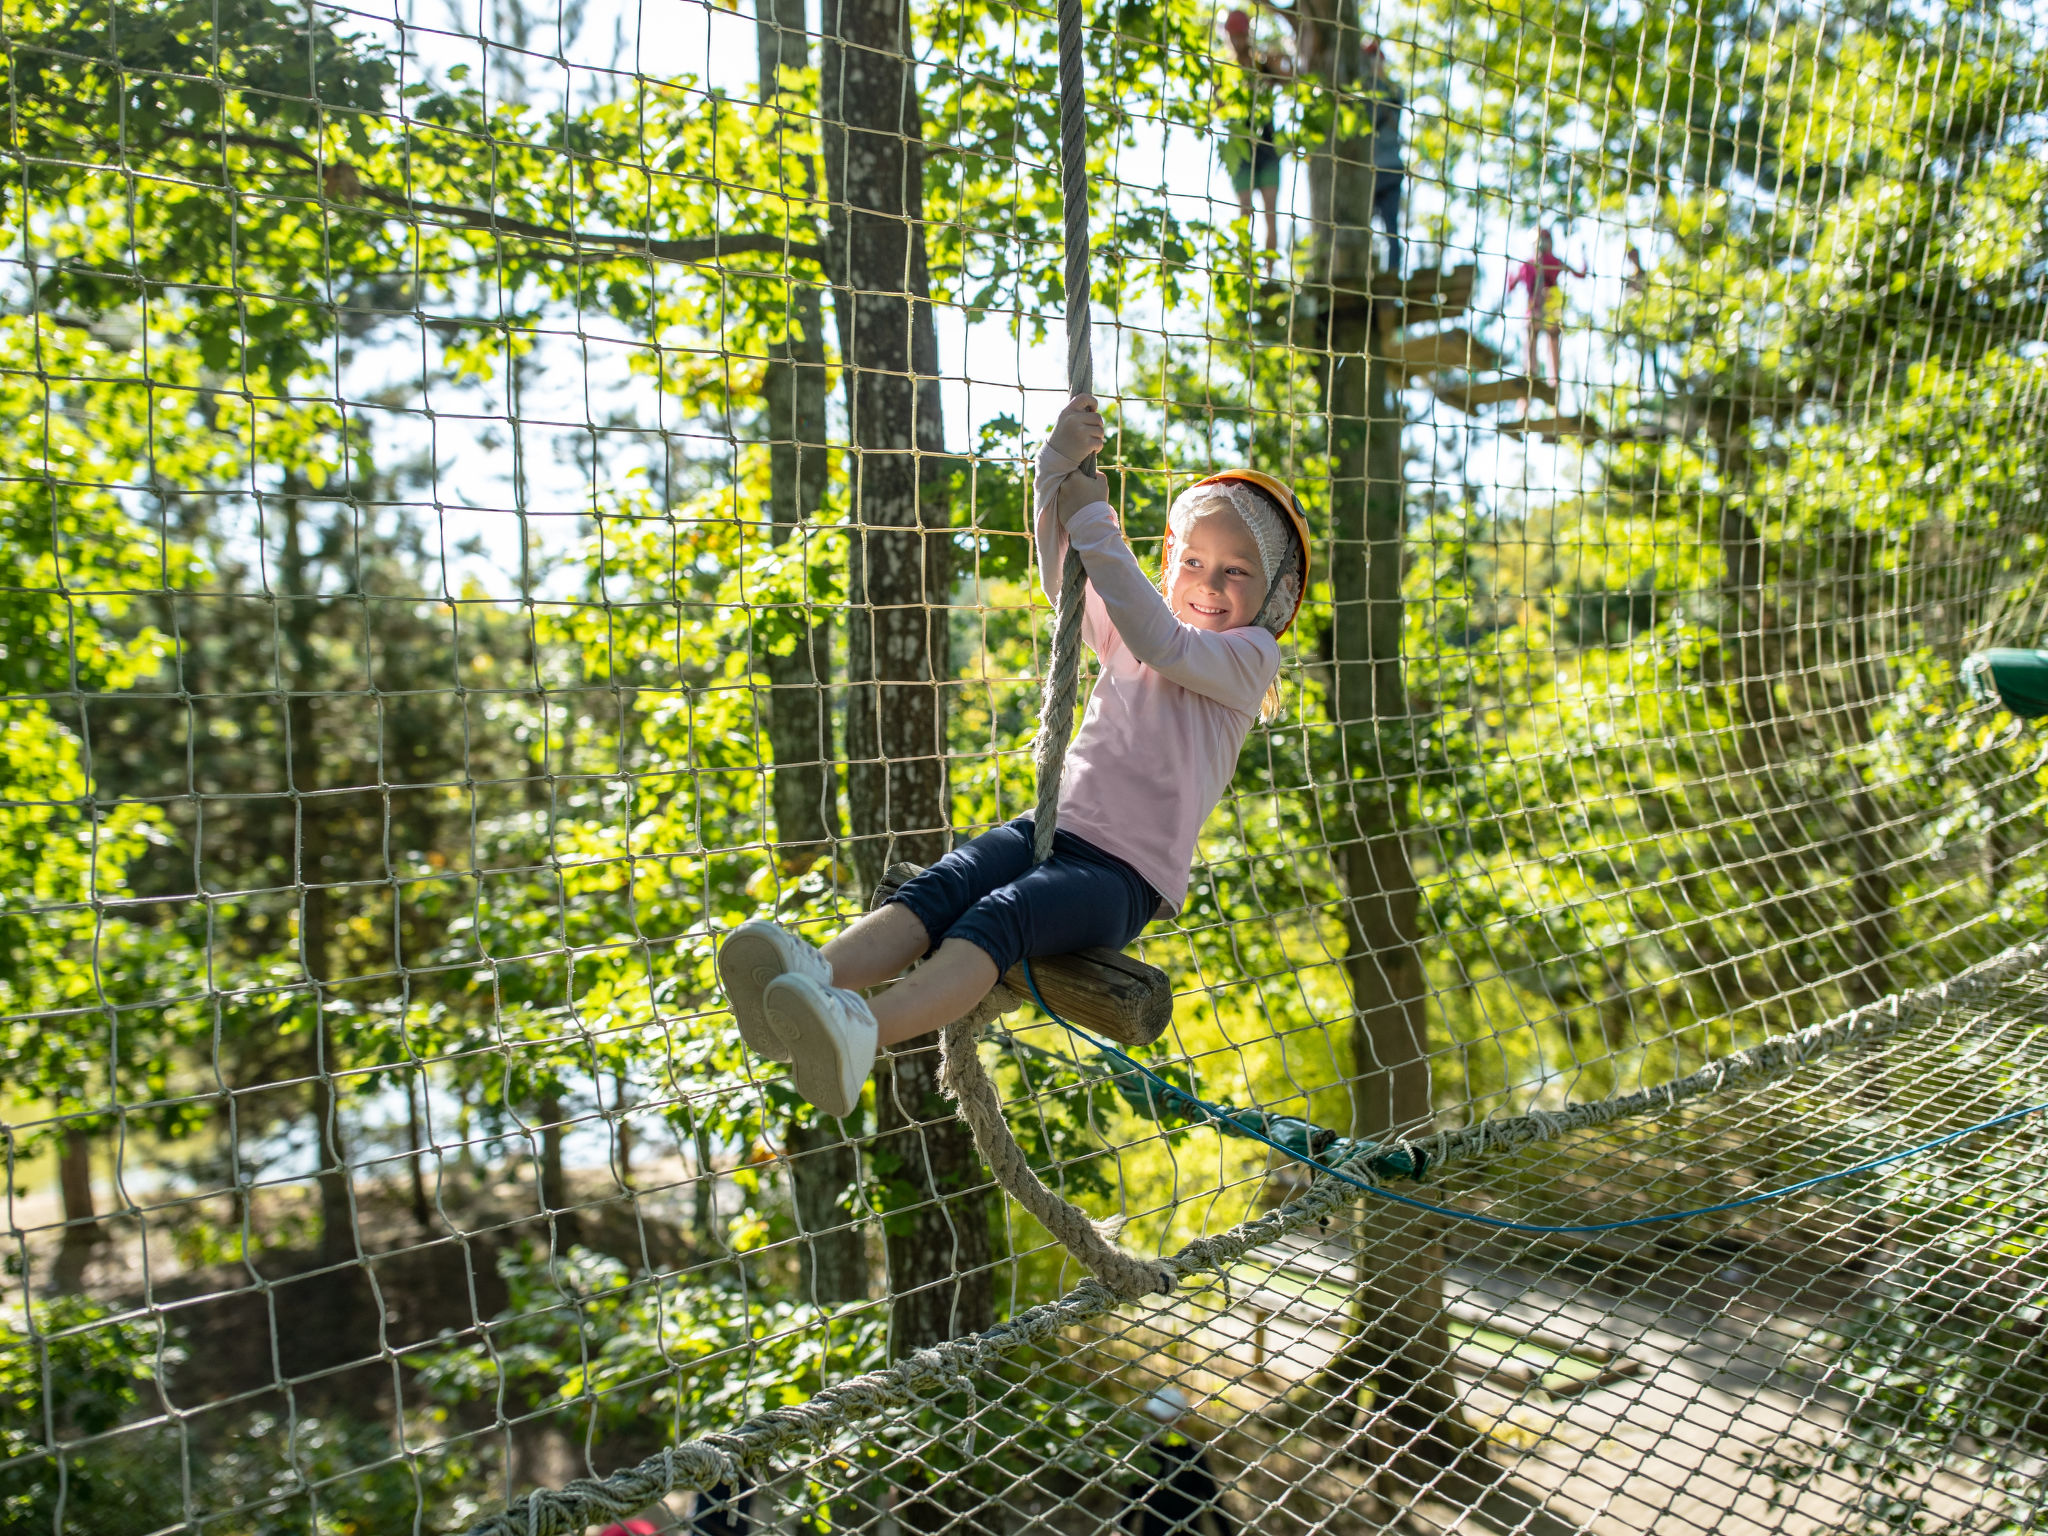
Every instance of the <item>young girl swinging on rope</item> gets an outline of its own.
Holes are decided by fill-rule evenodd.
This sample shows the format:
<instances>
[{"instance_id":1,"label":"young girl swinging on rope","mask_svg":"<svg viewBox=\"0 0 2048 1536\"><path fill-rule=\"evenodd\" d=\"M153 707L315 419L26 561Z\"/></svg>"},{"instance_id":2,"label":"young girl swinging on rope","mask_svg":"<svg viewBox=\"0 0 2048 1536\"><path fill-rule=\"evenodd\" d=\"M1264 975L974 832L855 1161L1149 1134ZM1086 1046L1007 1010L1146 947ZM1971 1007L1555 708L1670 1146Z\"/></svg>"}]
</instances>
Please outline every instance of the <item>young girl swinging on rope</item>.
<instances>
[{"instance_id":1,"label":"young girl swinging on rope","mask_svg":"<svg viewBox=\"0 0 2048 1536\"><path fill-rule=\"evenodd\" d=\"M1082 636L1100 660L1100 675L1065 766L1052 856L1034 866L1032 817L1021 817L953 850L819 950L771 920L745 922L719 948L719 973L744 1043L766 1058L789 1063L797 1092L828 1115L851 1114L878 1050L933 1032L968 1013L1016 961L1097 946L1121 950L1152 920L1178 911L1185 897L1197 835L1223 794L1254 719L1273 710L1282 636L1298 612L1308 570L1306 526L1287 486L1255 470L1225 470L1191 486L1172 504L1158 587L1148 581L1123 537L1103 477L1080 471L1106 435L1094 398L1080 394L1068 404L1037 461L1036 530L1045 589L1055 602L1068 543L1081 555L1089 583ZM892 980L921 957L926 962L869 1000L860 991Z\"/></svg>"}]
</instances>

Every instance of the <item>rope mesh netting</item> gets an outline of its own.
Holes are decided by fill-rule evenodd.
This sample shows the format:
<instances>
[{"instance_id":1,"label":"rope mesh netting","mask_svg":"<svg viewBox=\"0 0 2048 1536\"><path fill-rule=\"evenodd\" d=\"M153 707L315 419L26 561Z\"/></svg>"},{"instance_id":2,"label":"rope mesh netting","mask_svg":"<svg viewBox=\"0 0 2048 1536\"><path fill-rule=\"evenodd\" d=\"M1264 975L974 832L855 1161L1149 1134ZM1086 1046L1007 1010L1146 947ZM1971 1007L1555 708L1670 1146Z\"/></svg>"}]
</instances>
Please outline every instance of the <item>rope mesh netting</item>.
<instances>
[{"instance_id":1,"label":"rope mesh netting","mask_svg":"<svg viewBox=\"0 0 2048 1536\"><path fill-rule=\"evenodd\" d=\"M0 1331L0 1526L71 1534L486 1531L1180 1532L2021 1530L2041 1522L2048 1449L2046 1107L2048 759L2033 728L1959 686L1971 651L2033 645L2043 624L2047 25L2032 6L1536 5L1083 6L1089 264L1064 245L1055 15L993 0L357 9L251 0L11 4L4 16L0 717L0 942L10 1237ZM1052 627L1032 548L1032 458L1068 392L1065 272L1092 272L1092 368L1114 505L1150 572L1173 494L1218 467L1255 467L1295 488L1316 546L1278 689L1201 841L1188 902L1093 983L1173 994L1159 1040L1110 1052L1048 1017L1036 968L979 1048L1025 1163L1175 1287L1118 1297L990 1181L932 1039L883 1057L854 1116L822 1117L739 1041L713 962L719 936L764 914L821 943L867 908L887 876L1029 810ZM1170 794L1184 764L1129 765Z\"/></svg>"}]
</instances>

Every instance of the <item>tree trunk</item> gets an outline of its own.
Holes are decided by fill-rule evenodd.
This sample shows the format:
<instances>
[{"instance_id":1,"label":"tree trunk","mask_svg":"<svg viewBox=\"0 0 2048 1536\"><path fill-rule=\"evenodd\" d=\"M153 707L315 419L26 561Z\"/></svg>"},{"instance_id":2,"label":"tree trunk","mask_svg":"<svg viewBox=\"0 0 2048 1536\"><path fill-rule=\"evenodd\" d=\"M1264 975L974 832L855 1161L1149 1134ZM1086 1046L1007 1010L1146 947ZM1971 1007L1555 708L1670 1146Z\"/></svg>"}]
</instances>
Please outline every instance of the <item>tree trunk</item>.
<instances>
[{"instance_id":1,"label":"tree trunk","mask_svg":"<svg viewBox=\"0 0 2048 1536\"><path fill-rule=\"evenodd\" d=\"M939 1054L936 1045L885 1053L877 1067L878 1130L871 1149L871 1168L887 1193L886 1241L892 1309L892 1353L896 1356L990 1326L993 1320L989 1185L969 1136L938 1089Z\"/></svg>"},{"instance_id":2,"label":"tree trunk","mask_svg":"<svg viewBox=\"0 0 2048 1536\"><path fill-rule=\"evenodd\" d=\"M629 1192L633 1186L633 1129L629 1119L631 1107L628 1096L628 1076L623 1070L615 1075L615 1097L612 1122L614 1172L619 1186Z\"/></svg>"},{"instance_id":3,"label":"tree trunk","mask_svg":"<svg viewBox=\"0 0 2048 1536\"><path fill-rule=\"evenodd\" d=\"M774 763L772 799L778 855L787 870L801 872L830 851L839 830L829 694L831 629L827 619L807 606L775 624L776 635L760 648L760 661L770 680L766 722ZM827 482L827 374L821 294L816 285L793 281L780 339L772 344L763 384L770 449L770 539L779 548L811 524L824 499ZM761 98L779 103L785 71L803 71L810 63L803 0L757 0L757 35ZM804 194L814 187L807 163L799 174Z\"/></svg>"},{"instance_id":4,"label":"tree trunk","mask_svg":"<svg viewBox=\"0 0 2048 1536\"><path fill-rule=\"evenodd\" d=\"M830 625L807 608L786 626L795 633L791 644L771 643L762 659L770 684L767 722L774 764L772 796L778 856L787 870L802 871L831 849L839 834L830 709ZM770 359L764 382L770 443L771 538L780 547L810 524L824 498L827 477L826 364L820 291L810 284L793 284L782 339ZM822 1307L865 1298L869 1289L865 1236L842 1202L861 1177L858 1150L836 1126L805 1111L792 1117L786 1133L793 1201L801 1234L800 1295ZM780 100L785 71L801 71L810 63L804 0L757 0L759 75L763 100Z\"/></svg>"},{"instance_id":5,"label":"tree trunk","mask_svg":"<svg viewBox=\"0 0 2048 1536\"><path fill-rule=\"evenodd\" d=\"M1995 778L1978 790L1978 802L1984 825L1983 843L1980 852L1980 870L1988 903L1995 905L2001 902L2014 860L2013 841L2005 819L2003 781Z\"/></svg>"},{"instance_id":6,"label":"tree trunk","mask_svg":"<svg viewBox=\"0 0 2048 1536\"><path fill-rule=\"evenodd\" d=\"M922 219L922 125L903 0L826 0L821 115L830 215L827 244L847 387L855 525L849 560L847 757L854 865L869 890L896 858L928 864L949 846L941 679L947 674L948 509L937 361Z\"/></svg>"},{"instance_id":7,"label":"tree trunk","mask_svg":"<svg viewBox=\"0 0 2048 1536\"><path fill-rule=\"evenodd\" d=\"M549 1088L540 1095L537 1105L537 1116L540 1123L540 1145L538 1179L538 1192L543 1212L564 1228L574 1221L568 1213L569 1199L563 1158L564 1102L559 1088Z\"/></svg>"},{"instance_id":8,"label":"tree trunk","mask_svg":"<svg viewBox=\"0 0 2048 1536\"><path fill-rule=\"evenodd\" d=\"M815 1115L793 1116L786 1133L795 1218L801 1236L799 1298L825 1308L867 1298L870 1290L864 1234L846 1197L857 1185L861 1171L857 1148L831 1120Z\"/></svg>"},{"instance_id":9,"label":"tree trunk","mask_svg":"<svg viewBox=\"0 0 2048 1536\"><path fill-rule=\"evenodd\" d=\"M106 1235L97 1218L92 1186L91 1137L80 1131L65 1131L59 1145L59 1181L62 1210L65 1228L52 1273L52 1289L59 1294L76 1294L83 1288L84 1274L94 1252Z\"/></svg>"},{"instance_id":10,"label":"tree trunk","mask_svg":"<svg viewBox=\"0 0 2048 1536\"><path fill-rule=\"evenodd\" d=\"M1740 749L1744 766L1755 773L1781 758L1797 737L1779 704L1771 654L1775 637L1775 613L1765 594L1765 562L1762 538L1746 508L1746 491L1740 479L1748 460L1740 445L1730 442L1722 447L1723 469L1728 478L1718 524L1719 541L1723 557L1724 666L1732 665L1733 675L1727 679L1731 699L1741 722Z\"/></svg>"},{"instance_id":11,"label":"tree trunk","mask_svg":"<svg viewBox=\"0 0 2048 1536\"><path fill-rule=\"evenodd\" d=\"M1394 370L1378 355L1383 334L1364 295L1372 277L1370 104L1361 90L1361 36L1355 0L1306 0L1294 11L1298 56L1321 96L1314 109L1328 118L1327 137L1307 155L1314 242L1310 275L1328 319L1324 403L1331 436L1330 530L1333 619L1330 709L1343 753L1330 825L1336 871L1345 891L1346 973L1354 1000L1352 1134L1375 1140L1422 1127L1432 1113L1425 975L1417 942L1420 899L1407 848L1415 760L1401 655L1406 514L1403 411ZM1397 1474L1450 1464L1474 1439L1459 1418L1443 1302L1443 1253L1435 1219L1418 1215L1360 1239L1361 1330L1350 1355L1374 1381L1375 1422L1368 1440L1376 1457Z\"/></svg>"},{"instance_id":12,"label":"tree trunk","mask_svg":"<svg viewBox=\"0 0 2048 1536\"><path fill-rule=\"evenodd\" d=\"M1851 942L1849 947L1854 969L1843 981L1844 1001L1852 1008L1874 1003L1895 989L1890 963L1895 928L1894 879L1886 845L1884 807L1864 774L1863 751L1874 738L1873 710L1889 688L1871 640L1869 606L1871 536L1853 531L1841 540L1846 615L1837 632L1848 648L1844 670L1850 707L1844 713L1850 751L1844 793L1840 802L1850 861Z\"/></svg>"},{"instance_id":13,"label":"tree trunk","mask_svg":"<svg viewBox=\"0 0 2048 1536\"><path fill-rule=\"evenodd\" d=\"M1379 1141L1424 1127L1433 1112L1425 978L1418 942L1420 897L1407 846L1415 763L1402 659L1405 505L1402 408L1389 364L1347 348L1332 368L1331 411L1338 479L1332 489L1333 713L1345 747L1344 799L1331 823L1343 839L1334 851L1345 893L1346 971L1354 1002L1352 1135ZM1443 1255L1439 1220L1417 1213L1362 1238L1358 1258L1365 1313L1358 1357L1372 1364L1377 1422L1370 1438L1375 1455L1399 1475L1405 1466L1444 1467L1472 1442L1458 1414L1443 1299Z\"/></svg>"},{"instance_id":14,"label":"tree trunk","mask_svg":"<svg viewBox=\"0 0 2048 1536\"><path fill-rule=\"evenodd\" d=\"M413 1082L412 1074L408 1073L406 1084L407 1110L408 1165L411 1215L422 1230L431 1230L433 1213L426 1186L423 1167L424 1129L419 1097L425 1086Z\"/></svg>"},{"instance_id":15,"label":"tree trunk","mask_svg":"<svg viewBox=\"0 0 2048 1536\"><path fill-rule=\"evenodd\" d=\"M320 756L312 697L320 683L314 633L322 606L308 578L308 558L302 544L302 501L288 490L282 498L285 537L279 566L290 689L285 710L290 734L289 759L298 826L295 864L299 898L299 949L312 1004L311 1109L316 1128L316 1177L320 1218L318 1250L322 1264L337 1264L355 1257L353 1193L335 1081L335 1045L328 1025L326 988L330 977L331 910L327 826L321 803L309 798L320 788Z\"/></svg>"},{"instance_id":16,"label":"tree trunk","mask_svg":"<svg viewBox=\"0 0 2048 1536\"><path fill-rule=\"evenodd\" d=\"M821 114L830 211L828 249L848 391L856 536L850 559L847 749L855 867L870 890L893 858L929 863L949 845L941 681L946 676L947 516L935 331L930 307L922 214L922 126L903 0L825 0ZM876 1069L878 1125L872 1166L891 1194L887 1237L893 1352L898 1356L992 1323L990 1200L971 1139L938 1092L936 1048L885 1055Z\"/></svg>"},{"instance_id":17,"label":"tree trunk","mask_svg":"<svg viewBox=\"0 0 2048 1536\"><path fill-rule=\"evenodd\" d=\"M1316 83L1315 108L1319 120L1327 114L1327 131L1305 151L1311 225L1308 264L1304 277L1322 314L1334 314L1347 306L1346 295L1362 295L1369 290L1373 261L1370 209L1374 178L1371 138L1372 103L1360 92L1363 39L1356 0L1300 0L1289 17L1294 25L1299 72Z\"/></svg>"},{"instance_id":18,"label":"tree trunk","mask_svg":"<svg viewBox=\"0 0 2048 1536\"><path fill-rule=\"evenodd\" d=\"M701 1254L709 1255L718 1247L714 1229L717 1216L717 1184L719 1176L713 1157L710 1138L707 1132L700 1128L693 1131L693 1146L695 1161L691 1206L691 1228L695 1244Z\"/></svg>"},{"instance_id":19,"label":"tree trunk","mask_svg":"<svg viewBox=\"0 0 2048 1536\"><path fill-rule=\"evenodd\" d=\"M341 1102L334 1083L335 1061L334 1042L326 1021L324 989L316 984L313 990L315 1012L312 1111L317 1133L317 1180L320 1221L318 1251L323 1264L343 1263L357 1256L352 1183L341 1117ZM324 976L327 960L328 899L326 891L307 889L302 902L302 949L309 976Z\"/></svg>"},{"instance_id":20,"label":"tree trunk","mask_svg":"<svg viewBox=\"0 0 2048 1536\"><path fill-rule=\"evenodd\" d=\"M991 1327L994 1317L991 1224L994 1196L971 1139L938 1088L939 1049L932 1045L883 1053L875 1073L878 1131L869 1148L870 1170L883 1191L885 1245L891 1306L890 1353L896 1359L942 1341ZM895 1513L904 1531L969 1534L989 1528L983 1492L966 1476L941 1480L931 1469L911 1463L895 1474L901 1492ZM971 1404L957 1398L949 1407L960 1416L971 1412Z\"/></svg>"}]
</instances>

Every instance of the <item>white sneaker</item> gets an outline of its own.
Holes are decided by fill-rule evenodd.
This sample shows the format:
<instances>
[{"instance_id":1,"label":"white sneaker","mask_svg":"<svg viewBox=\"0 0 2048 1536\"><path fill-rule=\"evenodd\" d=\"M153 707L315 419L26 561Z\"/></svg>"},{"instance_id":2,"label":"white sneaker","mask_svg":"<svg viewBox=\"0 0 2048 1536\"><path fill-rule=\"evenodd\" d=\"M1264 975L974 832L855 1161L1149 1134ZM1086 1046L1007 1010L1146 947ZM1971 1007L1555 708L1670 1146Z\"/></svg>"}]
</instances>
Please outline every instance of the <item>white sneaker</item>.
<instances>
[{"instance_id":1,"label":"white sneaker","mask_svg":"<svg viewBox=\"0 0 2048 1536\"><path fill-rule=\"evenodd\" d=\"M866 1001L857 993L827 985L811 977L791 973L772 980L763 991L763 1002L770 1027L789 1047L793 1083L799 1093L821 1111L840 1118L852 1114L859 1103L862 1086L873 1067L877 1050L877 1023Z\"/></svg>"},{"instance_id":2,"label":"white sneaker","mask_svg":"<svg viewBox=\"0 0 2048 1536\"><path fill-rule=\"evenodd\" d=\"M811 977L829 986L832 976L831 967L818 949L773 921L751 920L736 928L722 943L717 954L717 969L742 1039L751 1050L770 1060L785 1062L791 1059L790 1047L773 1030L763 1005L763 994L770 982L785 974Z\"/></svg>"}]
</instances>

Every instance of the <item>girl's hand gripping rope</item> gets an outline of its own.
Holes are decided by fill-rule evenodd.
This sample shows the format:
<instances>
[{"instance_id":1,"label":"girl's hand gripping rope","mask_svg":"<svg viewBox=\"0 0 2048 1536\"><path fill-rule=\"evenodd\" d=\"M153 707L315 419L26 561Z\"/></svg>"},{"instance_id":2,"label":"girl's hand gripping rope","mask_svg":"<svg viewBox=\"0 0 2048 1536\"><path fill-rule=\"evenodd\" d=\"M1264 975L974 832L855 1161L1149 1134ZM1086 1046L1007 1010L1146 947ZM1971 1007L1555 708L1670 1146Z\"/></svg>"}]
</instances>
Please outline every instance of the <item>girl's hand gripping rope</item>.
<instances>
[{"instance_id":1,"label":"girl's hand gripping rope","mask_svg":"<svg viewBox=\"0 0 2048 1536\"><path fill-rule=\"evenodd\" d=\"M1069 471L1077 469L1091 456L1100 452L1107 437L1097 400L1092 395L1082 394L1074 396L1062 410L1045 446L1044 467L1049 470Z\"/></svg>"},{"instance_id":2,"label":"girl's hand gripping rope","mask_svg":"<svg viewBox=\"0 0 2048 1536\"><path fill-rule=\"evenodd\" d=\"M1109 489L1106 479L1098 473L1083 472L1079 467L1101 451L1107 432L1093 396L1077 395L1063 410L1041 456L1041 472L1059 476L1054 507L1059 525L1063 530L1073 515L1086 507L1108 501Z\"/></svg>"}]
</instances>

